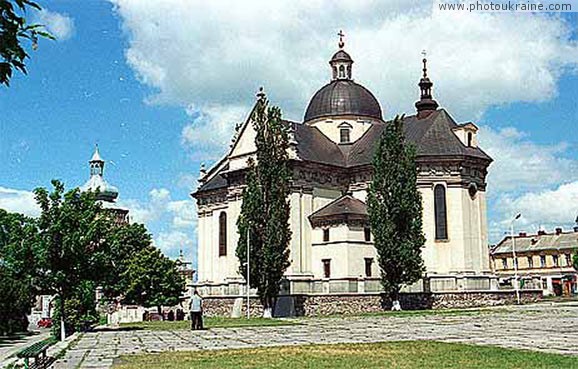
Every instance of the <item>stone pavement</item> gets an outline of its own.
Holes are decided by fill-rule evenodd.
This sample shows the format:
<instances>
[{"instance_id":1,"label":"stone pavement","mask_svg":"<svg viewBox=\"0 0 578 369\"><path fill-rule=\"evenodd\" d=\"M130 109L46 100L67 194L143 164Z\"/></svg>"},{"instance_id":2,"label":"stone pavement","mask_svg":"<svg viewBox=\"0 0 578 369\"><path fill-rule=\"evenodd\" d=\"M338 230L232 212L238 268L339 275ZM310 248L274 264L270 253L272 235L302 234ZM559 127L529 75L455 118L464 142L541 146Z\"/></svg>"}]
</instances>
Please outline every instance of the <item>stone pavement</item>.
<instances>
[{"instance_id":1,"label":"stone pavement","mask_svg":"<svg viewBox=\"0 0 578 369\"><path fill-rule=\"evenodd\" d=\"M483 313L461 314L446 314L328 318L304 318L299 320L302 325L266 327L216 328L203 331L176 330L172 331L127 330L105 331L87 333L73 347L69 348L64 358L54 363L53 368L110 368L114 359L121 355L167 351L184 351L226 349L238 349L262 346L273 346L340 343L363 343L402 340L433 340L508 347L566 354L578 355L578 303L552 304L542 304L493 309Z\"/></svg>"}]
</instances>

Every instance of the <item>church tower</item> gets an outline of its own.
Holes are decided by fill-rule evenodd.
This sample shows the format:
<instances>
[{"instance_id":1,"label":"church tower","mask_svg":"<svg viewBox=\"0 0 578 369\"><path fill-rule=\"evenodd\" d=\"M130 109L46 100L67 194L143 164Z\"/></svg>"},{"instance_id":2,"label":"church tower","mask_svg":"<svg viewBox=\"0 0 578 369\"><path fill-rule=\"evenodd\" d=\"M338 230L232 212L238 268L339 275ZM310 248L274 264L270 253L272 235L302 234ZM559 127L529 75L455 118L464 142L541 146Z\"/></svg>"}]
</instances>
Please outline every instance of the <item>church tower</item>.
<instances>
[{"instance_id":1,"label":"church tower","mask_svg":"<svg viewBox=\"0 0 578 369\"><path fill-rule=\"evenodd\" d=\"M89 162L90 172L90 177L89 179L82 188L82 190L86 191L90 190L98 193L97 200L113 203L118 196L118 189L105 181L103 176L104 172L105 161L101 157L98 146L96 144L95 150Z\"/></svg>"}]
</instances>

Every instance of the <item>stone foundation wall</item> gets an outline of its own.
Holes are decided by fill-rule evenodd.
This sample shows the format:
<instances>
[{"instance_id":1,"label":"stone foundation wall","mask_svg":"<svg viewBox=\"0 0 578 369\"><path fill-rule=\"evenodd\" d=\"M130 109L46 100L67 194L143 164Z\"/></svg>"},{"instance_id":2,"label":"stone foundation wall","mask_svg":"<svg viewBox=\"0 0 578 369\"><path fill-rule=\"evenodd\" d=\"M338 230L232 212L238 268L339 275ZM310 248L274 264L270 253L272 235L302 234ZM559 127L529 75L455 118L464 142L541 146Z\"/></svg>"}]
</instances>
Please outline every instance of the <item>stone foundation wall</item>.
<instances>
[{"instance_id":1,"label":"stone foundation wall","mask_svg":"<svg viewBox=\"0 0 578 369\"><path fill-rule=\"evenodd\" d=\"M241 299L239 312L240 316L246 316L246 298L240 297L219 297L211 296L203 298L203 315L209 317L230 317L235 309L235 301ZM263 307L258 298L250 298L250 313L251 317L261 317L263 313Z\"/></svg>"},{"instance_id":2,"label":"stone foundation wall","mask_svg":"<svg viewBox=\"0 0 578 369\"><path fill-rule=\"evenodd\" d=\"M318 316L373 313L391 310L391 301L384 294L374 293L372 294L330 294L281 296L278 301L274 316ZM514 304L516 300L515 291L478 291L476 292L445 292L423 293L401 293L400 298L401 307L405 310L443 309L451 309L496 306ZM230 316L234 310L235 300L241 299L241 306L237 306L237 311L242 316L246 316L246 300L241 297L226 297L206 296L203 301L205 316ZM521 290L520 295L522 303L538 302L542 297L542 290ZM257 317L262 315L263 308L257 298L251 298L251 316Z\"/></svg>"}]
</instances>

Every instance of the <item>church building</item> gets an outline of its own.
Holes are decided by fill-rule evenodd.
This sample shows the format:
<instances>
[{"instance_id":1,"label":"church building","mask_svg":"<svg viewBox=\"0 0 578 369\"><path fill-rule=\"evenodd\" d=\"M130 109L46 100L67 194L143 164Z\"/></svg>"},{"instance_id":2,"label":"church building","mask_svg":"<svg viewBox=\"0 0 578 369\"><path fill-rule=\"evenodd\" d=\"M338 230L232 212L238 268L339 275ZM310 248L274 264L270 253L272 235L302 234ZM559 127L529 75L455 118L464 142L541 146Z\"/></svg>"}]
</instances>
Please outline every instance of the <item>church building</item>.
<instances>
[{"instance_id":1,"label":"church building","mask_svg":"<svg viewBox=\"0 0 578 369\"><path fill-rule=\"evenodd\" d=\"M290 128L290 163L292 171L290 202L290 224L292 235L290 246L290 266L286 272L285 293L369 292L379 290L379 270L365 201L372 176L372 157L383 130L396 113L386 111L374 94L354 79L354 60L344 49L344 44L341 38L338 50L329 61L329 82L314 93L308 105L302 122L286 122ZM471 122L457 123L446 110L440 107L432 95L432 83L427 73L427 60L423 58L423 76L419 81L419 99L415 104L416 111L404 117L406 141L416 146L419 171L417 186L423 198L423 231L427 239L422 252L428 278L437 290L491 289L486 210L486 179L488 167L492 160L478 145L476 125ZM248 158L255 155L255 134L250 118L239 127L228 153L208 170L201 168L200 185L192 195L197 200L198 216L198 284L211 294L238 294L244 281L238 272L239 262L235 254L238 239L237 220L240 213ZM455 281L457 277L479 281L467 286Z\"/></svg>"}]
</instances>

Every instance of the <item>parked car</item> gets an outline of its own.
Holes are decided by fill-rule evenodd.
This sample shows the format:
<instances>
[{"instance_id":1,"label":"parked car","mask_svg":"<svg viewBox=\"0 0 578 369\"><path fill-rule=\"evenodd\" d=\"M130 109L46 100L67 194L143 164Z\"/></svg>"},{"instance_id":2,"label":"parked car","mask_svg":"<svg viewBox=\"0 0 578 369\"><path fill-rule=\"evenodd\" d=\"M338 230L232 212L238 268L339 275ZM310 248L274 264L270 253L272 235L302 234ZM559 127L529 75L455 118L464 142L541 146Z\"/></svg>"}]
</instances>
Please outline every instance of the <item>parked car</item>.
<instances>
[{"instance_id":1,"label":"parked car","mask_svg":"<svg viewBox=\"0 0 578 369\"><path fill-rule=\"evenodd\" d=\"M48 328L52 327L52 322L51 318L42 318L38 321L37 326L40 328Z\"/></svg>"}]
</instances>

